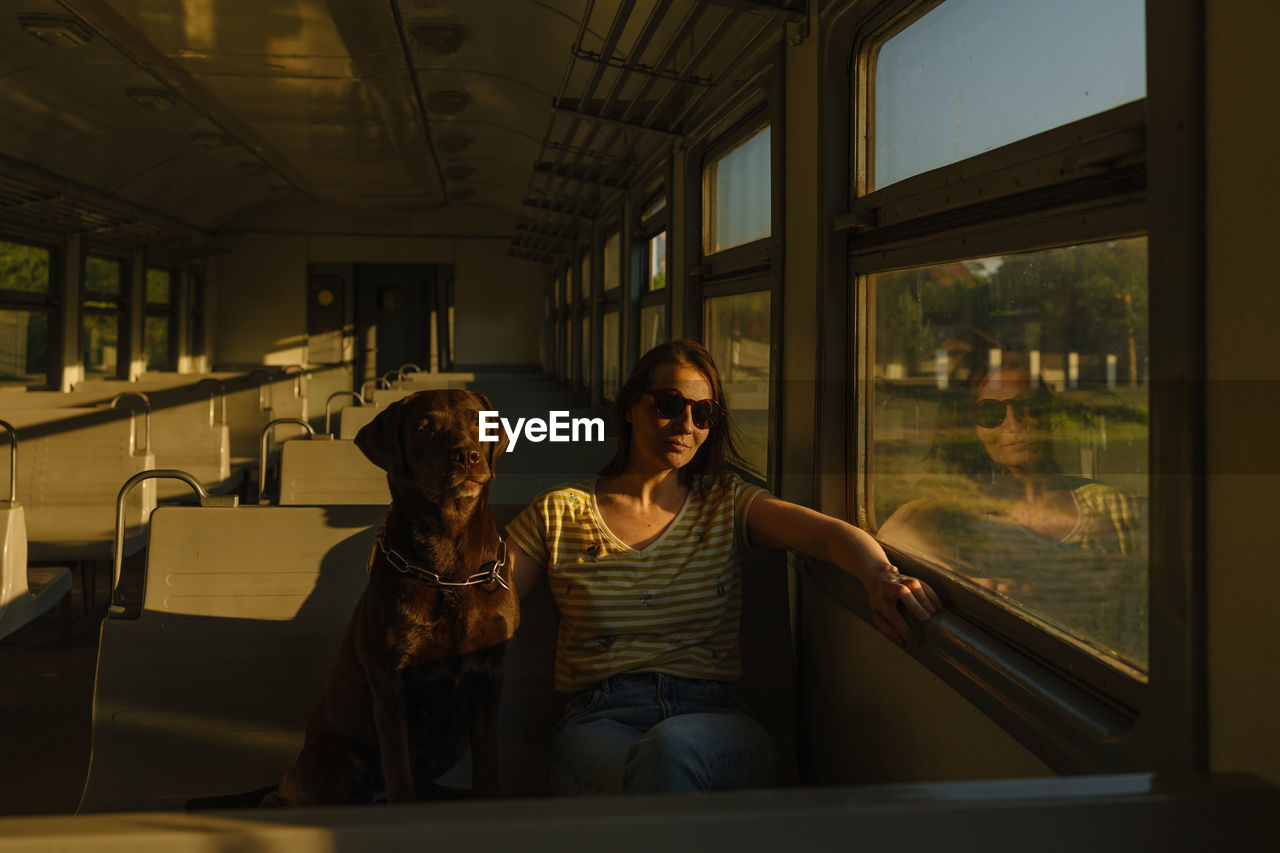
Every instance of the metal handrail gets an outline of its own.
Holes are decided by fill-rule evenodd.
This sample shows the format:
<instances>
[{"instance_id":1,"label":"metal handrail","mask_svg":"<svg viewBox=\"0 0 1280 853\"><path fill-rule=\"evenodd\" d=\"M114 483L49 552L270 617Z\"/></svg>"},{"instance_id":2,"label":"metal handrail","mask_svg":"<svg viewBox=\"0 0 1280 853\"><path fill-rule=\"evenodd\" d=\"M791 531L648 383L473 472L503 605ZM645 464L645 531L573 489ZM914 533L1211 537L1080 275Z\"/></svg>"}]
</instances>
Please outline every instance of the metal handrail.
<instances>
[{"instance_id":1,"label":"metal handrail","mask_svg":"<svg viewBox=\"0 0 1280 853\"><path fill-rule=\"evenodd\" d=\"M393 387L391 381L390 377L394 377L398 379L398 371L392 370L386 373L382 376L382 380L386 382L388 387Z\"/></svg>"},{"instance_id":2,"label":"metal handrail","mask_svg":"<svg viewBox=\"0 0 1280 853\"><path fill-rule=\"evenodd\" d=\"M286 376L291 375L295 376L294 383L294 395L295 399L301 397L302 387L302 380L305 373L305 369L302 365L292 364L284 367L283 371ZM290 368L294 368L298 372L291 374L290 372Z\"/></svg>"},{"instance_id":3,"label":"metal handrail","mask_svg":"<svg viewBox=\"0 0 1280 853\"><path fill-rule=\"evenodd\" d=\"M208 377L197 381L192 387L197 388L207 383L211 383L217 386L219 390L217 396L221 404L221 419L220 423L215 420L215 408L214 404L215 396L212 392L210 395L210 426L227 425L226 406L226 393L225 382L216 378Z\"/></svg>"},{"instance_id":4,"label":"metal handrail","mask_svg":"<svg viewBox=\"0 0 1280 853\"><path fill-rule=\"evenodd\" d=\"M386 388L391 388L391 384L381 377L375 377L370 379L366 379L361 385L359 391L360 396L364 399L369 399L365 393L365 387L371 382L375 383L375 391L377 388L377 383L383 383Z\"/></svg>"},{"instance_id":5,"label":"metal handrail","mask_svg":"<svg viewBox=\"0 0 1280 853\"><path fill-rule=\"evenodd\" d=\"M179 469L150 469L138 473L129 478L120 489L116 502L116 518L113 560L113 575L110 600L114 601L122 570L124 539L124 503L128 494L137 484L149 479L179 479L193 488L199 497L201 506L210 506L235 507L238 503L238 497L234 495L210 495L193 475ZM123 607L114 604L109 607L108 617L113 618L128 618Z\"/></svg>"},{"instance_id":6,"label":"metal handrail","mask_svg":"<svg viewBox=\"0 0 1280 853\"><path fill-rule=\"evenodd\" d=\"M406 363L399 368L398 377L402 382L405 378L407 369L412 368L412 372L422 372L421 367L413 363Z\"/></svg>"},{"instance_id":7,"label":"metal handrail","mask_svg":"<svg viewBox=\"0 0 1280 853\"><path fill-rule=\"evenodd\" d=\"M10 456L10 484L9 503L16 503L17 471L17 465L18 459L17 452L18 438L16 429L6 421L0 420L0 427L3 427L9 434L11 447Z\"/></svg>"},{"instance_id":8,"label":"metal handrail","mask_svg":"<svg viewBox=\"0 0 1280 853\"><path fill-rule=\"evenodd\" d=\"M263 428L260 441L258 503L262 504L265 500L265 490L267 459L269 440L273 427L282 424L292 424L299 425L305 428L308 434L308 438L314 438L315 434L313 429L308 422L300 418L287 417L275 419L267 423Z\"/></svg>"},{"instance_id":9,"label":"metal handrail","mask_svg":"<svg viewBox=\"0 0 1280 853\"><path fill-rule=\"evenodd\" d=\"M272 377L270 373L264 370L254 370L247 375L251 380L254 376L258 376L262 377L259 382L259 404L260 410L265 411L270 410L271 406L271 396L270 389L272 381ZM264 400L263 388L266 388L267 392Z\"/></svg>"},{"instance_id":10,"label":"metal handrail","mask_svg":"<svg viewBox=\"0 0 1280 853\"><path fill-rule=\"evenodd\" d=\"M346 395L352 397L357 401L359 405L363 406L365 402L364 398L357 392L346 390L339 390L330 394L326 401L325 410L324 433L332 436L331 423L331 404L334 398Z\"/></svg>"},{"instance_id":11,"label":"metal handrail","mask_svg":"<svg viewBox=\"0 0 1280 853\"><path fill-rule=\"evenodd\" d=\"M144 445L141 449L136 449L136 441L135 446L136 452L140 452L144 453L149 451L149 447L151 430L151 407L149 398L144 392L134 391L130 391L121 393L113 397L109 405L112 409L116 408L116 405L122 398L131 396L140 398L144 403L146 437ZM131 410L131 419L133 414L133 410Z\"/></svg>"}]
</instances>

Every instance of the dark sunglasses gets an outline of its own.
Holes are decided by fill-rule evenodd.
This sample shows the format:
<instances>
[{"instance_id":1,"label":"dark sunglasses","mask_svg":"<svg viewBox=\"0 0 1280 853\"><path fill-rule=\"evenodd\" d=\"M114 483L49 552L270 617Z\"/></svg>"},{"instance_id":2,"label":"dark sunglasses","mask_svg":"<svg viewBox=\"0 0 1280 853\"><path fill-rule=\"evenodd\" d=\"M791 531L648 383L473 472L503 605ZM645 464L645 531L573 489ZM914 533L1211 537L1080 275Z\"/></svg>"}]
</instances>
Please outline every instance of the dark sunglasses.
<instances>
[{"instance_id":1,"label":"dark sunglasses","mask_svg":"<svg viewBox=\"0 0 1280 853\"><path fill-rule=\"evenodd\" d=\"M694 425L701 430L717 426L724 417L725 411L719 403L710 398L696 401L687 398L680 392L674 389L659 389L645 392L653 398L656 410L660 417L671 419L682 416L686 406L691 406Z\"/></svg>"},{"instance_id":2,"label":"dark sunglasses","mask_svg":"<svg viewBox=\"0 0 1280 853\"><path fill-rule=\"evenodd\" d=\"M978 426L990 429L998 428L1003 424L1007 416L1007 408L1012 408L1015 420L1020 421L1027 419L1042 419L1050 410L1049 402L1046 398L1039 396L1028 399L1000 401L989 401L977 404L973 408L973 422Z\"/></svg>"}]
</instances>

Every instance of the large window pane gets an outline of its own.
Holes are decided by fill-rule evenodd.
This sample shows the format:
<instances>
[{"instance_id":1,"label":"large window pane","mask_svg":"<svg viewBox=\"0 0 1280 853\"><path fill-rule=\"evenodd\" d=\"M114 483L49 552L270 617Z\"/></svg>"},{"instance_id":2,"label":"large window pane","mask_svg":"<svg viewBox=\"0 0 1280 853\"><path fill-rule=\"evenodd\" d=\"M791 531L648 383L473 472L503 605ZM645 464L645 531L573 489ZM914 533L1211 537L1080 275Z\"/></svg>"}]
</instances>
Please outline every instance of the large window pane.
<instances>
[{"instance_id":1,"label":"large window pane","mask_svg":"<svg viewBox=\"0 0 1280 853\"><path fill-rule=\"evenodd\" d=\"M170 305L172 292L171 287L171 275L169 271L157 269L148 269L146 273L145 289L146 293L146 303Z\"/></svg>"},{"instance_id":2,"label":"large window pane","mask_svg":"<svg viewBox=\"0 0 1280 853\"><path fill-rule=\"evenodd\" d=\"M117 314L85 313L82 319L83 364L86 375L117 376L119 369L119 318Z\"/></svg>"},{"instance_id":3,"label":"large window pane","mask_svg":"<svg viewBox=\"0 0 1280 853\"><path fill-rule=\"evenodd\" d=\"M173 370L170 357L171 323L170 318L166 316L146 316L144 327L144 348L147 370Z\"/></svg>"},{"instance_id":4,"label":"large window pane","mask_svg":"<svg viewBox=\"0 0 1280 853\"><path fill-rule=\"evenodd\" d=\"M593 295L591 275L590 253L588 252L581 255L580 266L580 274L581 290L582 296L585 301L589 301Z\"/></svg>"},{"instance_id":5,"label":"large window pane","mask_svg":"<svg viewBox=\"0 0 1280 853\"><path fill-rule=\"evenodd\" d=\"M643 306L640 313L640 350L642 355L654 347L667 340L666 325L666 307L662 305Z\"/></svg>"},{"instance_id":6,"label":"large window pane","mask_svg":"<svg viewBox=\"0 0 1280 853\"><path fill-rule=\"evenodd\" d=\"M581 375L583 387L589 388L592 376L591 353L591 338L590 315L581 317L581 348L582 368Z\"/></svg>"},{"instance_id":7,"label":"large window pane","mask_svg":"<svg viewBox=\"0 0 1280 853\"><path fill-rule=\"evenodd\" d=\"M964 577L1038 619L1055 624L1107 653L1145 668L1147 660L1148 335L1146 238L1133 238L887 272L873 276L876 375L871 458L874 510L882 539Z\"/></svg>"},{"instance_id":8,"label":"large window pane","mask_svg":"<svg viewBox=\"0 0 1280 853\"><path fill-rule=\"evenodd\" d=\"M603 395L609 400L615 399L620 386L619 379L620 351L619 336L619 312L615 310L603 314L602 339L602 387Z\"/></svg>"},{"instance_id":9,"label":"large window pane","mask_svg":"<svg viewBox=\"0 0 1280 853\"><path fill-rule=\"evenodd\" d=\"M10 290L25 293L48 294L50 289L50 252L42 248L21 244L0 241L0 290Z\"/></svg>"},{"instance_id":10,"label":"large window pane","mask_svg":"<svg viewBox=\"0 0 1280 853\"><path fill-rule=\"evenodd\" d=\"M123 276L122 272L123 264L117 260L93 256L86 257L85 270L84 297L86 304L101 307L116 307L121 301Z\"/></svg>"},{"instance_id":11,"label":"large window pane","mask_svg":"<svg viewBox=\"0 0 1280 853\"><path fill-rule=\"evenodd\" d=\"M665 288L666 284L667 262L667 235L665 230L650 238L648 242L648 288L650 292Z\"/></svg>"},{"instance_id":12,"label":"large window pane","mask_svg":"<svg viewBox=\"0 0 1280 853\"><path fill-rule=\"evenodd\" d=\"M771 182L770 129L767 125L727 152L706 165L703 172L703 253L711 254L771 235Z\"/></svg>"},{"instance_id":13,"label":"large window pane","mask_svg":"<svg viewBox=\"0 0 1280 853\"><path fill-rule=\"evenodd\" d=\"M0 309L0 382L26 385L30 384L43 385L48 381L50 343L49 336L49 313L42 311Z\"/></svg>"},{"instance_id":14,"label":"large window pane","mask_svg":"<svg viewBox=\"0 0 1280 853\"><path fill-rule=\"evenodd\" d=\"M603 248L602 258L603 290L607 291L620 286L620 232L615 232L606 238Z\"/></svg>"},{"instance_id":15,"label":"large window pane","mask_svg":"<svg viewBox=\"0 0 1280 853\"><path fill-rule=\"evenodd\" d=\"M575 345L574 322L571 316L566 319L566 330L567 351L566 360L566 378L571 381L575 379L577 375L576 369L577 359L577 355L575 351Z\"/></svg>"},{"instance_id":16,"label":"large window pane","mask_svg":"<svg viewBox=\"0 0 1280 853\"><path fill-rule=\"evenodd\" d=\"M883 43L874 59L874 187L879 188L1145 96L1144 0L947 0Z\"/></svg>"},{"instance_id":17,"label":"large window pane","mask_svg":"<svg viewBox=\"0 0 1280 853\"><path fill-rule=\"evenodd\" d=\"M766 473L768 438L768 408L770 365L770 294L766 291L705 299L704 305L706 345L722 375L727 407L743 438L739 448L747 464L762 476Z\"/></svg>"}]
</instances>

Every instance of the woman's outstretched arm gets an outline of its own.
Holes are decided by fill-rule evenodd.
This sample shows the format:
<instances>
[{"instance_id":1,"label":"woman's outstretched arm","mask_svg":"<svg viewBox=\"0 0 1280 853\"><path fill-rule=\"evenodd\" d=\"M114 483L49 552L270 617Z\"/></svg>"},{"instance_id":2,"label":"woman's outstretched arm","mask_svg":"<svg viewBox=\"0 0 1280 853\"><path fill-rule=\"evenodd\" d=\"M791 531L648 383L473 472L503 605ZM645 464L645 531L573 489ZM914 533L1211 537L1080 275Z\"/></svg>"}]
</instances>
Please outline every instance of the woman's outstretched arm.
<instances>
[{"instance_id":1,"label":"woman's outstretched arm","mask_svg":"<svg viewBox=\"0 0 1280 853\"><path fill-rule=\"evenodd\" d=\"M852 525L805 507L762 494L751 505L747 519L747 527L751 542L758 546L793 550L813 558L833 563L860 581L870 596L876 627L902 647L920 642L896 608L899 601L917 619L925 621L942 606L940 598L928 585L915 578L901 575L880 546L870 534Z\"/></svg>"}]
</instances>

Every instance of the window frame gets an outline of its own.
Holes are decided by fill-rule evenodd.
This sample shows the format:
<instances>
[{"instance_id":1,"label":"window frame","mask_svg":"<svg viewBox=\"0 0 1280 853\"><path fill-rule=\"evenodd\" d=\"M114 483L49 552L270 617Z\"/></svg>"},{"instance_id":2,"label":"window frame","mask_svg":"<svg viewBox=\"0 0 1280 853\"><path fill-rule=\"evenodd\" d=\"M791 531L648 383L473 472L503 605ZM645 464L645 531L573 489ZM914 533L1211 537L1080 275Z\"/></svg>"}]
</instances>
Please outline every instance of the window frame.
<instances>
[{"instance_id":1,"label":"window frame","mask_svg":"<svg viewBox=\"0 0 1280 853\"><path fill-rule=\"evenodd\" d=\"M786 61L785 46L781 44L749 74L749 80L706 122L704 135L688 149L685 178L685 227L683 233L692 263L684 296L685 334L695 331L705 341L705 307L707 299L750 292L768 292L770 309L770 364L765 467L762 473L744 467L737 472L747 481L767 488L779 481L781 457L776 441L781 434L779 384L782 371L782 277L784 268L785 194L785 115L781 73ZM770 235L707 255L704 250L704 174L708 164L740 144L767 125L770 129ZM672 234L668 230L668 252Z\"/></svg>"},{"instance_id":2,"label":"window frame","mask_svg":"<svg viewBox=\"0 0 1280 853\"><path fill-rule=\"evenodd\" d=\"M129 259L110 252L96 251L86 251L83 256L81 273L80 312L78 331L80 337L78 351L82 360L82 370L88 375L87 366L83 363L84 345L84 319L87 314L117 316L117 368L114 374L92 374L107 379L128 379L131 326L130 296L131 268ZM86 304L91 296L87 287L87 274L88 262L92 258L114 262L118 265L120 272L120 290L116 308L105 308L91 307Z\"/></svg>"},{"instance_id":3,"label":"window frame","mask_svg":"<svg viewBox=\"0 0 1280 853\"><path fill-rule=\"evenodd\" d=\"M890 548L897 565L936 585L949 608L922 627L928 641L911 654L1059 772L1188 771L1207 767L1204 619L1204 331L1202 323L1204 252L1204 100L1202 10L1191 0L1146 3L1147 96L1142 102L1145 195L1132 193L1117 206L1052 191L1063 187L1051 181L983 201L989 218L974 229L957 220L943 242L922 243L954 209L927 210L919 217L880 218L908 197L926 198L984 157L987 177L998 176L1000 157L1031 152L1028 171L1053 153L1058 128L861 196L856 193L868 162L852 149L867 136L867 46L905 15L923 15L936 1L892 0L869 9L851 2L834 13L826 35L829 81L822 106L823 163L834 182L822 205L831 227L824 235L819 302L832 307L821 321L820 368L830 387L834 378L859 392L822 409L820 427L821 469L849 471L844 488L819 483L819 504L869 529L867 513L869 365L866 339L874 311L862 277L876 252L890 268L938 260L998 253L1002 247L1044 248L1139 230L1147 234L1150 293L1150 394L1149 661L1147 682L1136 692L1103 666L1084 673L1070 671L1058 649L1045 654L1046 637L999 630L1006 621L993 598L964 589L953 577ZM1124 105L1065 126L1077 130L1102 128L1104 198L1114 200L1127 192L1118 173L1133 166L1133 138ZM866 598L833 567L805 561L811 581L870 621ZM1056 213L1031 224L1037 204Z\"/></svg>"},{"instance_id":4,"label":"window frame","mask_svg":"<svg viewBox=\"0 0 1280 853\"><path fill-rule=\"evenodd\" d=\"M671 222L673 171L674 161L668 152L649 180L642 183L642 190L636 193L632 213L632 255L633 286L629 288L633 317L628 319L628 327L631 331L632 338L630 363L634 364L643 354L643 316L646 309L656 308L662 313L665 336L662 342L671 340L671 294L673 290ZM667 274L666 284L662 289L650 290L651 275L650 243L657 235L665 232L667 236L664 252ZM662 208L646 218L643 213L659 198L665 199Z\"/></svg>"},{"instance_id":5,"label":"window frame","mask_svg":"<svg viewBox=\"0 0 1280 853\"><path fill-rule=\"evenodd\" d=\"M20 386L32 390L49 390L60 388L59 378L62 371L62 324L63 264L65 256L61 246L42 240L32 240L0 232L0 241L41 249L49 253L49 287L45 294L38 294L4 288L0 288L0 310L43 312L47 318L47 346L45 382L37 384L27 384ZM19 387L19 383L0 382L6 387Z\"/></svg>"},{"instance_id":6,"label":"window frame","mask_svg":"<svg viewBox=\"0 0 1280 853\"><path fill-rule=\"evenodd\" d=\"M154 368L147 364L145 372L168 372L177 370L177 288L183 285L183 277L174 266L148 265L144 267L142 299L143 303L142 320L142 327L139 331L142 346L141 353L145 361L147 357L146 348L147 343L146 332L147 320L151 318L164 318L168 327L167 344L166 367L160 369ZM168 301L164 303L152 302L146 296L146 276L152 271L165 272L169 277Z\"/></svg>"}]
</instances>

